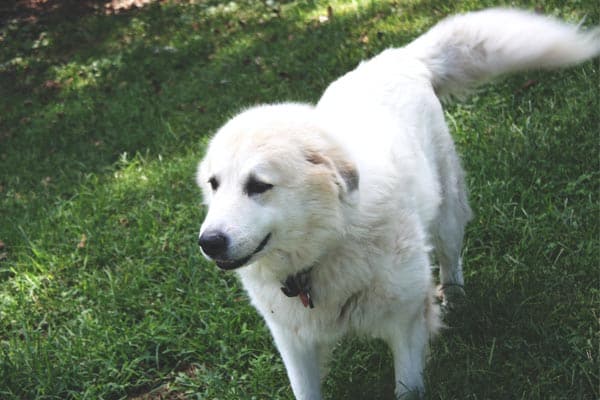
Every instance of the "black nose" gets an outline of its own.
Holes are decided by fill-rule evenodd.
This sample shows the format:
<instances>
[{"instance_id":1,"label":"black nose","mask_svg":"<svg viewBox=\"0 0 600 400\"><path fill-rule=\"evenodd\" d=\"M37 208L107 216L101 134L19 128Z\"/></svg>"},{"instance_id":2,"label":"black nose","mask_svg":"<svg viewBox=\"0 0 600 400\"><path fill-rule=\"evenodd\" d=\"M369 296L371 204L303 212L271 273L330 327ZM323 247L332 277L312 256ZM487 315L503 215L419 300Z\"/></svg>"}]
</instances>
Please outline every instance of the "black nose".
<instances>
[{"instance_id":1,"label":"black nose","mask_svg":"<svg viewBox=\"0 0 600 400\"><path fill-rule=\"evenodd\" d=\"M219 231L207 231L202 234L199 239L198 243L206 255L214 258L226 252L228 247L229 242L228 237Z\"/></svg>"}]
</instances>

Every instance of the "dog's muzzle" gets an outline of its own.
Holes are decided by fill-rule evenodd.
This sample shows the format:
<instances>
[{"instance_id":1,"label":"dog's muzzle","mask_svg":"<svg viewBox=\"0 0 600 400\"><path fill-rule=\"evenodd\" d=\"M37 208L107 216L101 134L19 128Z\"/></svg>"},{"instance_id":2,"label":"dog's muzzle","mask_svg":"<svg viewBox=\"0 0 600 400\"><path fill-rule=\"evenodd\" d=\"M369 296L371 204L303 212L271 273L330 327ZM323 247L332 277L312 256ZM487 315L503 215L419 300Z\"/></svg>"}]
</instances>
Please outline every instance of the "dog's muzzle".
<instances>
[{"instance_id":1,"label":"dog's muzzle","mask_svg":"<svg viewBox=\"0 0 600 400\"><path fill-rule=\"evenodd\" d=\"M246 264L256 254L263 250L271 238L271 233L267 234L255 250L249 256L234 260L227 258L226 254L228 250L230 241L226 235L219 231L209 231L203 233L200 237L198 243L204 253L209 257L214 260L218 267L224 270L232 270L240 267Z\"/></svg>"}]
</instances>

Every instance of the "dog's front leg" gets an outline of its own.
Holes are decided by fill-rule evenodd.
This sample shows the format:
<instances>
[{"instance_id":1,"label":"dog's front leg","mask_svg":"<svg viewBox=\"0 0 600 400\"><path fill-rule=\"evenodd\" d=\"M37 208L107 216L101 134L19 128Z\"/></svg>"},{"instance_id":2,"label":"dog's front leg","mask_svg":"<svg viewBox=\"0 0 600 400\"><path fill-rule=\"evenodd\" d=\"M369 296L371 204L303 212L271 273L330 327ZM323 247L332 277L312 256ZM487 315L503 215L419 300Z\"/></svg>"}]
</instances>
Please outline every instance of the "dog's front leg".
<instances>
[{"instance_id":1,"label":"dog's front leg","mask_svg":"<svg viewBox=\"0 0 600 400\"><path fill-rule=\"evenodd\" d=\"M423 393L423 379L422 375L425 361L425 357L428 340L429 339L427 325L424 317L420 315L415 317L395 316L391 317L383 328L384 332L383 339L387 342L391 349L393 354L396 383L396 395L398 399L417 399L421 397Z\"/></svg>"},{"instance_id":2,"label":"dog's front leg","mask_svg":"<svg viewBox=\"0 0 600 400\"><path fill-rule=\"evenodd\" d=\"M291 330L270 324L270 329L287 371L294 395L297 400L321 400L320 376L319 347L317 343L311 342L300 337Z\"/></svg>"}]
</instances>

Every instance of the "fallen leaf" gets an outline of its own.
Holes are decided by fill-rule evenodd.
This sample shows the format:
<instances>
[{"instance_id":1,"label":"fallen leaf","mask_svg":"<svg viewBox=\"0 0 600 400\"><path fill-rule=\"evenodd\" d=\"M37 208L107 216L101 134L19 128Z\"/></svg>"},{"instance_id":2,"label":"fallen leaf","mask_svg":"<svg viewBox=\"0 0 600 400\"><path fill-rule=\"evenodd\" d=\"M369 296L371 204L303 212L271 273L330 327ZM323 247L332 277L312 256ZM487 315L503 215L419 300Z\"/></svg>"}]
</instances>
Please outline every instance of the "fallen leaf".
<instances>
[{"instance_id":1,"label":"fallen leaf","mask_svg":"<svg viewBox=\"0 0 600 400\"><path fill-rule=\"evenodd\" d=\"M526 81L519 87L519 88L514 91L516 94L521 93L525 91L538 84L539 83L537 80L531 79Z\"/></svg>"},{"instance_id":2,"label":"fallen leaf","mask_svg":"<svg viewBox=\"0 0 600 400\"><path fill-rule=\"evenodd\" d=\"M537 80L529 79L531 80L527 80L521 87L521 89L525 90L533 86L538 84L538 82Z\"/></svg>"},{"instance_id":3,"label":"fallen leaf","mask_svg":"<svg viewBox=\"0 0 600 400\"><path fill-rule=\"evenodd\" d=\"M62 84L60 82L53 80L46 80L43 84L43 88L51 90L57 90L62 88Z\"/></svg>"},{"instance_id":4,"label":"fallen leaf","mask_svg":"<svg viewBox=\"0 0 600 400\"><path fill-rule=\"evenodd\" d=\"M105 7L106 11L109 12L118 13L122 11L128 11L132 9L138 8L142 8L146 5L150 4L154 0L112 0L111 2L106 4Z\"/></svg>"},{"instance_id":5,"label":"fallen leaf","mask_svg":"<svg viewBox=\"0 0 600 400\"><path fill-rule=\"evenodd\" d=\"M327 9L327 14L325 15L319 15L318 18L318 22L322 24L326 23L333 19L333 10L332 6L328 6Z\"/></svg>"},{"instance_id":6,"label":"fallen leaf","mask_svg":"<svg viewBox=\"0 0 600 400\"><path fill-rule=\"evenodd\" d=\"M81 249L86 247L87 239L87 238L86 234L82 234L80 241L77 246L77 249Z\"/></svg>"}]
</instances>

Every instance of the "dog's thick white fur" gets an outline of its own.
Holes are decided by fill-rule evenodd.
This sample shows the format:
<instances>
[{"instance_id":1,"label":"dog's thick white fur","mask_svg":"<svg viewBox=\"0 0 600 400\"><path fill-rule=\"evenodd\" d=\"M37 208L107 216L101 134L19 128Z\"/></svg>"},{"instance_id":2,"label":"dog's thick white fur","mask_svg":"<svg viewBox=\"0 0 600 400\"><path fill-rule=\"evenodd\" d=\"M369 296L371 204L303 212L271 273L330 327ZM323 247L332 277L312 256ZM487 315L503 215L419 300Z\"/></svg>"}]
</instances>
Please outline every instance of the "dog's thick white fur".
<instances>
[{"instance_id":1,"label":"dog's thick white fur","mask_svg":"<svg viewBox=\"0 0 600 400\"><path fill-rule=\"evenodd\" d=\"M552 68L575 64L600 54L600 30L581 32L577 27L524 11L493 9L447 18L404 48L390 49L364 63L329 86L316 106L292 103L260 106L248 109L227 122L214 136L196 175L209 208L200 233L200 244L205 254L224 269L236 269L252 303L264 318L282 356L296 399L321 399L320 383L328 357L335 343L345 334L351 332L384 339L393 352L397 396L423 391L423 372L428 342L440 324L434 296L430 265L430 250L434 250L440 265L440 279L445 288L456 288L463 284L460 256L464 228L470 216L463 173L445 122L439 96L458 95L474 85L504 73L533 68ZM299 290L288 287L289 279L301 282ZM289 298L281 289L287 286Z\"/></svg>"}]
</instances>

